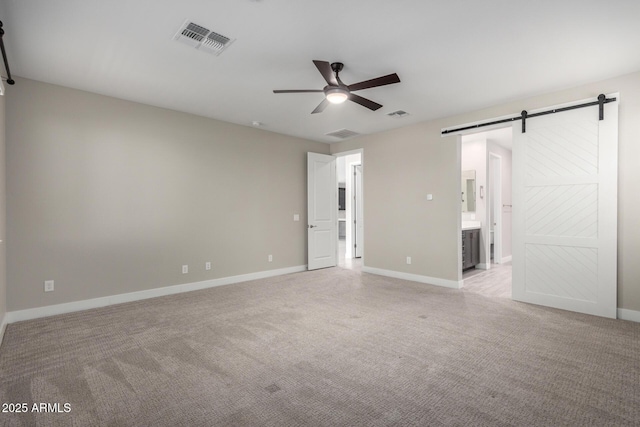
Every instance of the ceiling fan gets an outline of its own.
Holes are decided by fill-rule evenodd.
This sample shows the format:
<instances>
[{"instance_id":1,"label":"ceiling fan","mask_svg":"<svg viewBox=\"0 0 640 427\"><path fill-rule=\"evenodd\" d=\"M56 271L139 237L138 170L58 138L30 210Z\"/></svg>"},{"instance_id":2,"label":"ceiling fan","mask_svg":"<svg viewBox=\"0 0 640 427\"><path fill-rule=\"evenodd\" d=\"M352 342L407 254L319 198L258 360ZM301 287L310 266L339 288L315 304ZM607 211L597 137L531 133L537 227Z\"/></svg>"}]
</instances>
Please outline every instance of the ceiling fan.
<instances>
[{"instance_id":1,"label":"ceiling fan","mask_svg":"<svg viewBox=\"0 0 640 427\"><path fill-rule=\"evenodd\" d=\"M401 82L396 73L349 85L345 85L339 78L339 73L343 68L345 64L338 62L330 63L325 61L313 60L313 62L328 84L323 89L313 90L274 90L273 93L302 93L323 92L326 98L311 112L313 114L322 112L327 106L330 103L338 104L350 100L374 111L382 107L382 105L353 93L360 90Z\"/></svg>"}]
</instances>

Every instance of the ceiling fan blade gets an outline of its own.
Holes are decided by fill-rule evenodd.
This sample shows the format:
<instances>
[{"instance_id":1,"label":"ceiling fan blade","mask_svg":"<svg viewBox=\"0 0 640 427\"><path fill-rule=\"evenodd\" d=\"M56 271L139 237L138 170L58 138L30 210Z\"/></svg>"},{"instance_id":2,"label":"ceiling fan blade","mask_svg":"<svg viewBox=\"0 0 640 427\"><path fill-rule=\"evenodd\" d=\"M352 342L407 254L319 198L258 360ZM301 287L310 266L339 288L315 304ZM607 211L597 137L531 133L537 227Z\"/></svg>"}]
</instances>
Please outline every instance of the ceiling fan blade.
<instances>
[{"instance_id":1,"label":"ceiling fan blade","mask_svg":"<svg viewBox=\"0 0 640 427\"><path fill-rule=\"evenodd\" d=\"M312 112L311 114L319 113L321 112L329 105L329 101L325 98Z\"/></svg>"},{"instance_id":2,"label":"ceiling fan blade","mask_svg":"<svg viewBox=\"0 0 640 427\"><path fill-rule=\"evenodd\" d=\"M308 93L323 92L323 90L273 90L273 93Z\"/></svg>"},{"instance_id":3,"label":"ceiling fan blade","mask_svg":"<svg viewBox=\"0 0 640 427\"><path fill-rule=\"evenodd\" d=\"M353 84L348 86L349 91L356 91L369 88L387 85L401 82L397 74L393 73L385 76Z\"/></svg>"},{"instance_id":4,"label":"ceiling fan blade","mask_svg":"<svg viewBox=\"0 0 640 427\"><path fill-rule=\"evenodd\" d=\"M338 86L338 82L332 70L330 63L325 61L313 60L313 62L328 84L334 86Z\"/></svg>"},{"instance_id":5,"label":"ceiling fan blade","mask_svg":"<svg viewBox=\"0 0 640 427\"><path fill-rule=\"evenodd\" d=\"M370 100L357 95L350 92L349 96L349 100L350 100L359 104L374 111L382 107L382 105Z\"/></svg>"}]
</instances>

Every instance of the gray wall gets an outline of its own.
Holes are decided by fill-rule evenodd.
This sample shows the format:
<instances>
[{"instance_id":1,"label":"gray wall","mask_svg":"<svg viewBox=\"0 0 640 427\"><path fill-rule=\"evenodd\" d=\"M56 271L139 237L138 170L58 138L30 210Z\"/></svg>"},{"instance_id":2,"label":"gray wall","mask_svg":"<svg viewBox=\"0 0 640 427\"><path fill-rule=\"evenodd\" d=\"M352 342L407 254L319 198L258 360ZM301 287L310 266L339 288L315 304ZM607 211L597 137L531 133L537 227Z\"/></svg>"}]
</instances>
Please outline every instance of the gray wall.
<instances>
[{"instance_id":1,"label":"gray wall","mask_svg":"<svg viewBox=\"0 0 640 427\"><path fill-rule=\"evenodd\" d=\"M5 139L5 97L0 96L0 240L3 242L0 242L0 327L1 329L7 310L6 297L7 293L6 270L6 189L5 182L6 184ZM0 328L0 343L2 339L2 331Z\"/></svg>"},{"instance_id":2,"label":"gray wall","mask_svg":"<svg viewBox=\"0 0 640 427\"><path fill-rule=\"evenodd\" d=\"M8 281L7 304L10 311L68 302L306 264L306 151L329 153L328 145L255 129L20 78L7 98L7 161ZM43 293L43 280L55 280L55 292ZM181 264L189 264L189 275L181 274ZM211 272L204 269L206 260L214 263ZM293 222L294 213L300 213L300 222ZM268 254L273 254L273 262L267 262Z\"/></svg>"},{"instance_id":3,"label":"gray wall","mask_svg":"<svg viewBox=\"0 0 640 427\"><path fill-rule=\"evenodd\" d=\"M303 264L306 260L306 232L305 151L328 152L328 146L263 131L22 79L6 98L7 141L8 305L9 311ZM455 136L441 138L440 128L506 115L617 91L621 93L619 127L618 307L640 312L640 265L635 259L638 253L640 200L636 195L640 174L637 162L640 157L640 72L592 84L513 102L462 115L427 122L330 145L333 153L364 147L365 238L367 266L458 281L459 147ZM56 279L56 292L43 294L42 281ZM181 276L180 265L188 263L192 272ZM202 267L207 259L215 264L208 274ZM293 212L302 214L299 224L292 221ZM274 253L274 263L266 263L268 253ZM426 193L433 193L434 201L426 201ZM405 256L412 256L412 265L405 264Z\"/></svg>"},{"instance_id":4,"label":"gray wall","mask_svg":"<svg viewBox=\"0 0 640 427\"><path fill-rule=\"evenodd\" d=\"M440 130L446 127L518 113L524 109L532 110L575 100L595 97L601 93L620 92L619 127L618 273L618 308L640 311L640 265L637 261L640 238L638 223L640 216L640 199L637 195L640 181L640 120L640 72L545 95L536 96L465 114L427 122L378 134L365 136L331 145L333 153L364 147L364 198L366 255L364 261L366 266L453 280L458 280L457 252L459 207L458 196L459 169L458 162L459 146L456 136L441 137ZM434 193L434 201L426 201L426 193ZM407 255L413 256L411 266L404 262Z\"/></svg>"},{"instance_id":5,"label":"gray wall","mask_svg":"<svg viewBox=\"0 0 640 427\"><path fill-rule=\"evenodd\" d=\"M457 226L460 216L460 168L457 162L459 150L456 143L439 138L441 121L431 121L386 132L365 136L331 145L332 154L363 147L364 237L364 264L370 267L457 281L459 275L457 257L459 241ZM406 256L412 256L412 264L406 265ZM427 201L428 193L433 194L433 201Z\"/></svg>"}]
</instances>

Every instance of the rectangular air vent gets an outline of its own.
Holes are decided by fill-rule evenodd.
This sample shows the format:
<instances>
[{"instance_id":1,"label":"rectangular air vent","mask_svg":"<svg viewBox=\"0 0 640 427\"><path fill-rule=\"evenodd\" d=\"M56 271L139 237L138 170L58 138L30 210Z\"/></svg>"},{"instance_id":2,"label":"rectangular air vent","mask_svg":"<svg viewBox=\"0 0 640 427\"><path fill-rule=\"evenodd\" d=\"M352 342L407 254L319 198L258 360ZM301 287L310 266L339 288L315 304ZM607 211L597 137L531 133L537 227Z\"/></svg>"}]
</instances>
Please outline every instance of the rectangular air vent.
<instances>
[{"instance_id":1,"label":"rectangular air vent","mask_svg":"<svg viewBox=\"0 0 640 427\"><path fill-rule=\"evenodd\" d=\"M404 117L409 115L410 114L405 111L401 110L398 110L396 111L386 114L391 117L398 118Z\"/></svg>"},{"instance_id":2,"label":"rectangular air vent","mask_svg":"<svg viewBox=\"0 0 640 427\"><path fill-rule=\"evenodd\" d=\"M184 43L202 51L218 55L228 47L233 41L233 40L228 37L221 35L193 22L186 20L174 37L174 39Z\"/></svg>"},{"instance_id":3,"label":"rectangular air vent","mask_svg":"<svg viewBox=\"0 0 640 427\"><path fill-rule=\"evenodd\" d=\"M336 137L337 138L344 139L359 135L359 133L346 129L343 129L335 131L325 134L328 136Z\"/></svg>"}]
</instances>

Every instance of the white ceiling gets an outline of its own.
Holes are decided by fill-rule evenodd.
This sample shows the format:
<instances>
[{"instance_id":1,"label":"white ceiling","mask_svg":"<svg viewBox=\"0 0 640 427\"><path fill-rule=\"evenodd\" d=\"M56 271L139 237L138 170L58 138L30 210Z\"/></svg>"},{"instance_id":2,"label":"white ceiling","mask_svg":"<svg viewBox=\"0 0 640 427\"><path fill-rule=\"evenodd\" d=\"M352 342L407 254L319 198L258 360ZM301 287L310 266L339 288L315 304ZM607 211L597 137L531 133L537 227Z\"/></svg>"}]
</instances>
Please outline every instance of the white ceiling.
<instances>
[{"instance_id":1,"label":"white ceiling","mask_svg":"<svg viewBox=\"0 0 640 427\"><path fill-rule=\"evenodd\" d=\"M263 122L264 129L330 143L338 140L323 134L343 128L366 134L451 115L640 70L640 0L485 0L481 1L373 0L108 0L0 0L0 19L4 22L5 40L12 73L24 77L250 126L253 121ZM329 106L322 114L309 114L322 101L322 94L273 94L272 89L320 89L326 84L312 63L313 59L345 62L341 77L346 85L396 72L402 83L357 92L385 106L375 113L353 102ZM203 53L172 39L186 18L219 33L237 40L218 57ZM411 116L393 119L385 114L402 108Z\"/></svg>"}]
</instances>

